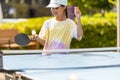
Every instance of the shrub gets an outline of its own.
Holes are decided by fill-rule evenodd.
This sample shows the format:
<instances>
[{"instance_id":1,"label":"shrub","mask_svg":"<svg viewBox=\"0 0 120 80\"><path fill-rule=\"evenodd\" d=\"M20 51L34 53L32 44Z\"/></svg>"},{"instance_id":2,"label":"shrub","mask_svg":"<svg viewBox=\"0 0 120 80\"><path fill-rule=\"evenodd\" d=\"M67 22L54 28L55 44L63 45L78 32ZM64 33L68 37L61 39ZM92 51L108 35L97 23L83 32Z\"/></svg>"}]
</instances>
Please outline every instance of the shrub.
<instances>
[{"instance_id":1,"label":"shrub","mask_svg":"<svg viewBox=\"0 0 120 80\"><path fill-rule=\"evenodd\" d=\"M102 47L115 47L117 43L117 30L116 23L117 25L116 17L117 19L116 14L117 13L106 13L104 17L99 14L95 14L93 17L89 16L82 16L81 18L83 29L84 34L82 40L80 41L75 40L77 39L73 39L71 44L71 48L85 48ZM44 21L52 17L41 17L39 18L33 18L27 19L27 21L15 23L4 23L0 25L0 29L8 28L11 29L9 28L14 28L18 29L20 33L25 33L29 35L31 35L31 32L33 29L37 31L37 35L38 34L42 25Z\"/></svg>"}]
</instances>

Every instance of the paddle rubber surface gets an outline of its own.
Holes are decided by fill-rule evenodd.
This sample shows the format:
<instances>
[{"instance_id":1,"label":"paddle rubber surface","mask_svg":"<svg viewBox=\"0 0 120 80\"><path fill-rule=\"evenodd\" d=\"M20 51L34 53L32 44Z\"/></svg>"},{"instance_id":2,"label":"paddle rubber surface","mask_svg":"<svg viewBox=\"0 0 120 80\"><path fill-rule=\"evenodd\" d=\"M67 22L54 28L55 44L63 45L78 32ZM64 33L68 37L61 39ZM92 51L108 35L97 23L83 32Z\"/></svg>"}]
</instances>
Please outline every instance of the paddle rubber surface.
<instances>
[{"instance_id":1,"label":"paddle rubber surface","mask_svg":"<svg viewBox=\"0 0 120 80\"><path fill-rule=\"evenodd\" d=\"M29 38L26 34L22 33L18 34L17 34L14 39L17 44L21 46L25 46L29 44L30 43L30 39Z\"/></svg>"}]
</instances>

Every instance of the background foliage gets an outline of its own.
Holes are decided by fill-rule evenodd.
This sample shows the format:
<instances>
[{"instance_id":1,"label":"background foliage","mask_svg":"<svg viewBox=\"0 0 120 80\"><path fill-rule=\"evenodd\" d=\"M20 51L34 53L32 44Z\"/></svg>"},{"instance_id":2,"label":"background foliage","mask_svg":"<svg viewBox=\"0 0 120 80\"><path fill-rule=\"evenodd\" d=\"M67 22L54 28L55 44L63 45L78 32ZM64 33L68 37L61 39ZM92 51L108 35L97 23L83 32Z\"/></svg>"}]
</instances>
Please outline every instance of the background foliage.
<instances>
[{"instance_id":1,"label":"background foliage","mask_svg":"<svg viewBox=\"0 0 120 80\"><path fill-rule=\"evenodd\" d=\"M3 7L4 17L7 18L26 18L46 16L51 16L51 13L49 8L46 8L46 7L48 4L50 0L36 0L34 1L39 1L34 3L35 4L30 4L26 2L25 3L21 3L20 4L21 0L10 0L10 2L8 3L2 3ZM68 5L74 5L80 8L80 9L82 13L82 15L92 15L98 12L102 13L104 17L104 13L107 11L111 11L114 10L115 6L116 8L116 2L118 1L114 0L68 0ZM14 8L16 12L15 14L9 14L9 10L12 8ZM1 0L0 1L1 3Z\"/></svg>"}]
</instances>

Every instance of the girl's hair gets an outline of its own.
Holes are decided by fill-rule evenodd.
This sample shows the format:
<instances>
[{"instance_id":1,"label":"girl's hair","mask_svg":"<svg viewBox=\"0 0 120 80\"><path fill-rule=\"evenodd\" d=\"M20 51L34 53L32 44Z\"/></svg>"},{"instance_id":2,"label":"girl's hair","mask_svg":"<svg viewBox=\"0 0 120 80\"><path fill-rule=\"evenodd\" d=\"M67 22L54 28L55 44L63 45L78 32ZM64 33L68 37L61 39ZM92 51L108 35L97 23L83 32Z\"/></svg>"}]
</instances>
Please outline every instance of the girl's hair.
<instances>
[{"instance_id":1,"label":"girl's hair","mask_svg":"<svg viewBox=\"0 0 120 80\"><path fill-rule=\"evenodd\" d=\"M67 11L67 6L61 5L62 7L66 7L65 12L66 18L68 18Z\"/></svg>"}]
</instances>

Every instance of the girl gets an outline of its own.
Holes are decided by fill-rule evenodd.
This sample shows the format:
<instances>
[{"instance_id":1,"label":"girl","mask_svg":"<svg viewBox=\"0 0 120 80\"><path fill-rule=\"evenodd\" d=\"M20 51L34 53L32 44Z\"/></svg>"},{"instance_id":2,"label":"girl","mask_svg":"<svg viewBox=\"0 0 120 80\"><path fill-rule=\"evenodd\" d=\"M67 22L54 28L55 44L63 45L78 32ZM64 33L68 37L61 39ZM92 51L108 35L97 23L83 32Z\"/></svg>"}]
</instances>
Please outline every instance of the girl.
<instances>
[{"instance_id":1,"label":"girl","mask_svg":"<svg viewBox=\"0 0 120 80\"><path fill-rule=\"evenodd\" d=\"M77 25L72 19L67 18L66 12L67 4L67 0L51 0L49 6L48 4L47 8L51 8L51 13L52 13L54 17L50 19L45 21L43 25L39 34L40 35L35 35L34 38L35 39L43 45L44 45L44 49L42 50L49 50L64 49L69 49L70 47L70 45L72 38L75 38L80 41L82 37L83 33L83 32L80 19L81 15L81 13L78 7L75 7L74 9L74 13L76 17L77 21ZM46 54L51 54L54 52L43 52Z\"/></svg>"}]
</instances>

